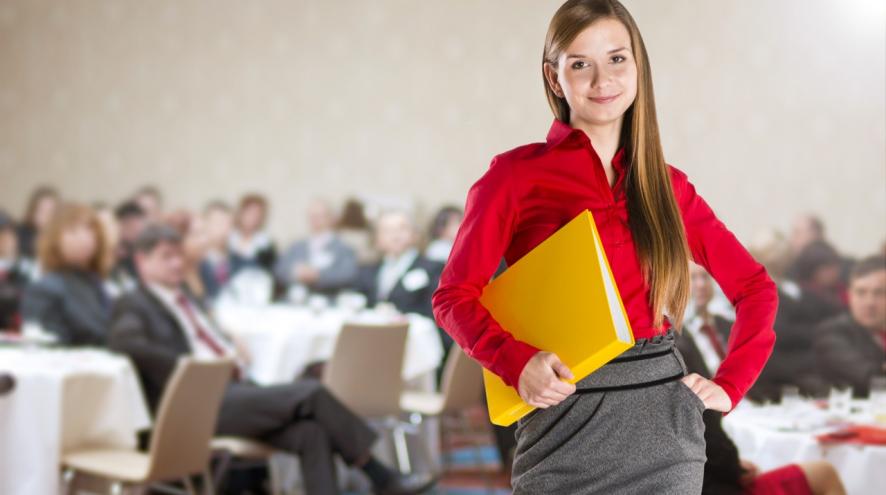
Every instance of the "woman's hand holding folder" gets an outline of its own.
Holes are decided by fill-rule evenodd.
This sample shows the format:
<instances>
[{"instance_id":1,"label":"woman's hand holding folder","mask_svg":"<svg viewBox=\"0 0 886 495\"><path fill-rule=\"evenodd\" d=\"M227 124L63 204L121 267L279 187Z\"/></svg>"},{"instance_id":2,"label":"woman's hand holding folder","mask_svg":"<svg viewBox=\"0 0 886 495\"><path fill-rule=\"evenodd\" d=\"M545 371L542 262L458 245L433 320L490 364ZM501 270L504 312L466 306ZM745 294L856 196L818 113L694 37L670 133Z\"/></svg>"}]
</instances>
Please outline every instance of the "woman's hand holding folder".
<instances>
[{"instance_id":1,"label":"woman's hand holding folder","mask_svg":"<svg viewBox=\"0 0 886 495\"><path fill-rule=\"evenodd\" d=\"M573 379L573 374L569 369L559 358L555 353L539 351L526 364L519 377L518 390L523 401L532 406L544 409L556 405L575 392L576 386L563 380Z\"/></svg>"}]
</instances>

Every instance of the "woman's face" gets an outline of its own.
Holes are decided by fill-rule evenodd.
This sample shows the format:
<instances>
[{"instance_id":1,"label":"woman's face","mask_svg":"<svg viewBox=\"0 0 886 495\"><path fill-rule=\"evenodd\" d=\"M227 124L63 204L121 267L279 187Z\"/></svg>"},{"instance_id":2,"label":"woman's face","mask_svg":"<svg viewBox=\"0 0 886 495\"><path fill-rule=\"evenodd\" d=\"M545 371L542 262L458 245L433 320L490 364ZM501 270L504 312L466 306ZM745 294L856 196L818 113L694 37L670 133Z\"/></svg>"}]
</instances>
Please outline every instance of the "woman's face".
<instances>
[{"instance_id":1,"label":"woman's face","mask_svg":"<svg viewBox=\"0 0 886 495\"><path fill-rule=\"evenodd\" d=\"M611 17L596 21L582 31L560 55L556 67L546 63L544 69L548 82L558 95L565 98L569 106L572 127L620 125L622 116L634 101L637 91L637 70L628 29L619 21Z\"/></svg>"},{"instance_id":2,"label":"woman's face","mask_svg":"<svg viewBox=\"0 0 886 495\"><path fill-rule=\"evenodd\" d=\"M95 231L89 223L85 222L80 222L66 228L61 234L60 243L59 247L65 264L71 266L83 268L88 267L97 252L98 246L98 239Z\"/></svg>"},{"instance_id":3,"label":"woman's face","mask_svg":"<svg viewBox=\"0 0 886 495\"><path fill-rule=\"evenodd\" d=\"M51 195L44 195L37 201L33 216L34 225L39 229L46 225L56 210L58 205L57 199Z\"/></svg>"},{"instance_id":4,"label":"woman's face","mask_svg":"<svg viewBox=\"0 0 886 495\"><path fill-rule=\"evenodd\" d=\"M415 230L410 220L406 215L398 213L388 213L378 219L376 230L376 244L379 251L387 255L398 256L414 245L415 241Z\"/></svg>"},{"instance_id":5,"label":"woman's face","mask_svg":"<svg viewBox=\"0 0 886 495\"><path fill-rule=\"evenodd\" d=\"M241 229L246 232L251 233L257 232L262 226L264 222L264 209L257 203L247 203L240 212L240 220L239 224Z\"/></svg>"},{"instance_id":6,"label":"woman's face","mask_svg":"<svg viewBox=\"0 0 886 495\"><path fill-rule=\"evenodd\" d=\"M709 275L703 267L693 263L690 266L690 273L691 295L696 306L701 307L706 307L713 297L713 286Z\"/></svg>"}]
</instances>

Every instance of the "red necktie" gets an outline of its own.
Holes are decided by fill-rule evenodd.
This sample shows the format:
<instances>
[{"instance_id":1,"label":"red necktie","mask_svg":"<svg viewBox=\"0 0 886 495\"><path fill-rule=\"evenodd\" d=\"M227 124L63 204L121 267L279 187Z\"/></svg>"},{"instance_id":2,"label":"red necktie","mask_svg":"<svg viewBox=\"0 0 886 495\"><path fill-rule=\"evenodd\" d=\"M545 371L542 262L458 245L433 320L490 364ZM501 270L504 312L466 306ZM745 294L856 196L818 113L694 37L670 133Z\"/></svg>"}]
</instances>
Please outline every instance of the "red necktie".
<instances>
[{"instance_id":1,"label":"red necktie","mask_svg":"<svg viewBox=\"0 0 886 495\"><path fill-rule=\"evenodd\" d=\"M709 324L705 323L702 326L700 330L707 336L711 343L715 351L722 361L724 359L726 354L722 344L719 337L713 327Z\"/></svg>"},{"instance_id":2,"label":"red necktie","mask_svg":"<svg viewBox=\"0 0 886 495\"><path fill-rule=\"evenodd\" d=\"M199 322L187 297L183 294L179 294L176 299L177 302L189 320L198 338L208 346L217 356L222 357L225 355L225 350Z\"/></svg>"}]
</instances>

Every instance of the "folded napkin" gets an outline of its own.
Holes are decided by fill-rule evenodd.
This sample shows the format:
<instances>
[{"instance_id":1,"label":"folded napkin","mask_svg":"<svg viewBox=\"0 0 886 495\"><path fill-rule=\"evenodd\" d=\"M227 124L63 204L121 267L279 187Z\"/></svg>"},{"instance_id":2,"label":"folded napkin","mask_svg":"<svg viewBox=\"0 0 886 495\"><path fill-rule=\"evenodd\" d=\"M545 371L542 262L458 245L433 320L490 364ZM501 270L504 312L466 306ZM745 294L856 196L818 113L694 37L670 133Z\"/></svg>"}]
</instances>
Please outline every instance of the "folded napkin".
<instances>
[{"instance_id":1,"label":"folded napkin","mask_svg":"<svg viewBox=\"0 0 886 495\"><path fill-rule=\"evenodd\" d=\"M886 428L864 425L853 425L834 431L816 436L820 443L849 443L867 445L886 445Z\"/></svg>"}]
</instances>

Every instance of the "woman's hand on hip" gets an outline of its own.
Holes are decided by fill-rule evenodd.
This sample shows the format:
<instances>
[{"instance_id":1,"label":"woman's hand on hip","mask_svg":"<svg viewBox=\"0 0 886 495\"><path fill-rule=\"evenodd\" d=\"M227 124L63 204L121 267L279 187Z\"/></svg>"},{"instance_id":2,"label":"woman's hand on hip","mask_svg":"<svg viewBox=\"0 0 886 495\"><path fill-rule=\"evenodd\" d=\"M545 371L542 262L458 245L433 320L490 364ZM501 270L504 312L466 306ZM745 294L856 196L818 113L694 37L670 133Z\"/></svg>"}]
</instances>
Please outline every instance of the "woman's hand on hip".
<instances>
[{"instance_id":1,"label":"woman's hand on hip","mask_svg":"<svg viewBox=\"0 0 886 495\"><path fill-rule=\"evenodd\" d=\"M526 403L532 406L544 409L557 404L576 391L576 386L560 379L572 379L573 375L567 366L553 353L541 351L535 354L526 364L519 377L518 390L521 397Z\"/></svg>"},{"instance_id":2,"label":"woman's hand on hip","mask_svg":"<svg viewBox=\"0 0 886 495\"><path fill-rule=\"evenodd\" d=\"M696 373L690 373L680 380L691 389L703 402L706 408L716 410L722 412L726 412L730 410L732 405L731 400L725 390L713 381L707 379Z\"/></svg>"}]
</instances>

